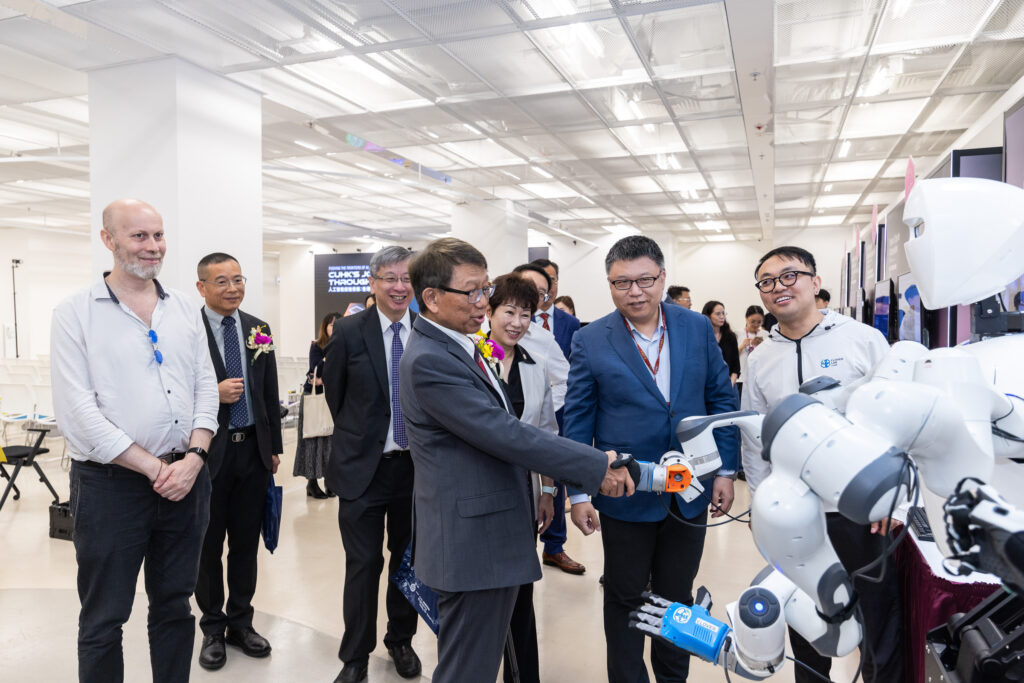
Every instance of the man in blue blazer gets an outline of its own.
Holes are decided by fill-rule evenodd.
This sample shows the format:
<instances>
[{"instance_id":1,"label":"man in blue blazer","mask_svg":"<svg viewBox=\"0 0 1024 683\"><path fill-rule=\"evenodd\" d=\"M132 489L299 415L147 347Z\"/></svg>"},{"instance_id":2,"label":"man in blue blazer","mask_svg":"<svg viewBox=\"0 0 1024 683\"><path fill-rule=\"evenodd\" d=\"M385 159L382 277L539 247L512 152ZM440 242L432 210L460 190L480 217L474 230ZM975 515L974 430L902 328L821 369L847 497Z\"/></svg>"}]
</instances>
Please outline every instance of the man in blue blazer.
<instances>
[{"instance_id":1,"label":"man in blue blazer","mask_svg":"<svg viewBox=\"0 0 1024 683\"><path fill-rule=\"evenodd\" d=\"M674 429L687 416L714 414L737 410L738 399L708 319L679 306L661 304L666 275L662 251L652 239L633 235L617 242L606 257L606 269L616 311L588 325L575 334L564 416L565 436L600 449L629 453L639 460L658 461L665 451L680 448ZM692 604L692 587L703 551L709 500L703 497L686 505L674 494L639 493L628 499L616 500L599 495L591 502L587 496L571 490L572 520L586 535L601 529L605 561L604 617L608 678L611 683L635 683L649 680L643 658L644 636L638 631L628 629L628 614L641 603L641 595L650 579L653 591L673 601ZM714 433L723 464L717 475L703 482L714 508L713 518L729 511L733 500L733 482L738 462L739 437L734 427ZM680 649L652 640L652 668L658 681L686 682L690 658Z\"/></svg>"}]
</instances>

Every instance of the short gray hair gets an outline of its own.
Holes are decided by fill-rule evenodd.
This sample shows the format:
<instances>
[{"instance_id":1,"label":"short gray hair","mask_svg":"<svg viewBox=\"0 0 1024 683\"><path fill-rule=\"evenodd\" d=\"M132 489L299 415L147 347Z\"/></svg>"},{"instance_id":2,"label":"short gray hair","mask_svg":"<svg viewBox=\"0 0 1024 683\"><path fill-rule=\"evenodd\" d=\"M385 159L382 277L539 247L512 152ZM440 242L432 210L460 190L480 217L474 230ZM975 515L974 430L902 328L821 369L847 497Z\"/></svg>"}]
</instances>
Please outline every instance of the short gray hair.
<instances>
[{"instance_id":1,"label":"short gray hair","mask_svg":"<svg viewBox=\"0 0 1024 683\"><path fill-rule=\"evenodd\" d=\"M618 261L631 261L646 257L654 261L660 269L664 269L664 258L663 253L658 244L647 236L633 235L622 238L615 243L607 254L605 261L606 273L610 271L611 266Z\"/></svg>"},{"instance_id":2,"label":"short gray hair","mask_svg":"<svg viewBox=\"0 0 1024 683\"><path fill-rule=\"evenodd\" d=\"M389 246L381 249L374 254L370 261L369 268L371 275L376 276L380 269L398 263L411 259L412 253L409 249L399 246Z\"/></svg>"}]
</instances>

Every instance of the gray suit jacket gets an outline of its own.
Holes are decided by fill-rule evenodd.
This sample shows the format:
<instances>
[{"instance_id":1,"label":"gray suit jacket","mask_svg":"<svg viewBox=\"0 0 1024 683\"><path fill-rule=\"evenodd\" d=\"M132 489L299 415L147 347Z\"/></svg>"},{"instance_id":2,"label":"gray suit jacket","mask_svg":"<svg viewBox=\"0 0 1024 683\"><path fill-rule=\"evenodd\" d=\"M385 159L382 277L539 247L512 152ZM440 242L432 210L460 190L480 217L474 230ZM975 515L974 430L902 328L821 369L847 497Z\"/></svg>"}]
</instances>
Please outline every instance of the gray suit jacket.
<instances>
[{"instance_id":1,"label":"gray suit jacket","mask_svg":"<svg viewBox=\"0 0 1024 683\"><path fill-rule=\"evenodd\" d=\"M593 494L599 488L608 464L605 453L521 422L504 408L499 395L464 348L425 320L417 319L400 365L400 397L415 468L413 554L417 576L431 588L448 592L472 591L522 585L542 578L534 540L532 507L527 488L527 470L536 470Z\"/></svg>"}]
</instances>

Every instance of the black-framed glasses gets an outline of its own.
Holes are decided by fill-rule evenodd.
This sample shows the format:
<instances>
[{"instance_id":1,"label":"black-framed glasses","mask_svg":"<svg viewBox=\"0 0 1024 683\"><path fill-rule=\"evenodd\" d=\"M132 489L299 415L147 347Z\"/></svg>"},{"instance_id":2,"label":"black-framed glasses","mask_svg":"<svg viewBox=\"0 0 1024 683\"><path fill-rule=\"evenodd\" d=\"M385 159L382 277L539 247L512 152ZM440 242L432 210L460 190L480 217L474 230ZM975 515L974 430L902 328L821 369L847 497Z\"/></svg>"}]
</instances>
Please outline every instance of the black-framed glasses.
<instances>
[{"instance_id":1,"label":"black-framed glasses","mask_svg":"<svg viewBox=\"0 0 1024 683\"><path fill-rule=\"evenodd\" d=\"M411 278L407 275L402 277L384 276L384 277L373 275L372 277L383 282L388 286L392 286L396 284L400 281L402 284L409 285L411 282Z\"/></svg>"},{"instance_id":2,"label":"black-framed glasses","mask_svg":"<svg viewBox=\"0 0 1024 683\"><path fill-rule=\"evenodd\" d=\"M153 329L149 329L147 334L151 344L153 351L154 358L158 364L162 364L163 360L163 356L161 352L157 347L158 339L157 333Z\"/></svg>"},{"instance_id":3,"label":"black-framed glasses","mask_svg":"<svg viewBox=\"0 0 1024 683\"><path fill-rule=\"evenodd\" d=\"M631 289L634 283L642 289L646 289L652 287L661 276L660 272L658 276L648 276L635 279L623 279L609 280L610 284L617 290L624 291Z\"/></svg>"},{"instance_id":4,"label":"black-framed glasses","mask_svg":"<svg viewBox=\"0 0 1024 683\"><path fill-rule=\"evenodd\" d=\"M219 278L212 280L200 279L200 281L208 284L220 289L225 289L232 285L238 288L244 287L247 281L246 277L241 275L230 279L226 278Z\"/></svg>"},{"instance_id":5,"label":"black-framed glasses","mask_svg":"<svg viewBox=\"0 0 1024 683\"><path fill-rule=\"evenodd\" d=\"M794 270L787 271L776 277L770 277L759 280L755 284L758 290L764 293L773 292L777 285L776 283L780 283L786 287L792 286L797 282L799 275L804 275L814 277L816 273L805 271L800 271Z\"/></svg>"},{"instance_id":6,"label":"black-framed glasses","mask_svg":"<svg viewBox=\"0 0 1024 683\"><path fill-rule=\"evenodd\" d=\"M467 297L467 302L471 304L476 304L482 297L489 298L495 292L495 287L492 283L483 287L471 290L462 290L453 288L446 286L439 286L438 289L446 292L462 294Z\"/></svg>"}]
</instances>

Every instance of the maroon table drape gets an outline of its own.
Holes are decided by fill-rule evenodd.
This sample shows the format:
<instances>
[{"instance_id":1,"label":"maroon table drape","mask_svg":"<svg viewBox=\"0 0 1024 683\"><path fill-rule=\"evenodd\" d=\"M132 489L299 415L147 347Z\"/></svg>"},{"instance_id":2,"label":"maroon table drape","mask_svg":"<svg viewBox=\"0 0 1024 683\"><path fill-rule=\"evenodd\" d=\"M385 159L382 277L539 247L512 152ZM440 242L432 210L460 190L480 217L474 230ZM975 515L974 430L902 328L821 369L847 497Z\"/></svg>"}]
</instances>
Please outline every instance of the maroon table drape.
<instances>
[{"instance_id":1,"label":"maroon table drape","mask_svg":"<svg viewBox=\"0 0 1024 683\"><path fill-rule=\"evenodd\" d=\"M903 611L905 662L905 676L908 683L924 683L924 651L926 634L930 630L945 623L956 613L969 611L999 588L998 584L984 583L955 583L934 574L909 533L895 552L896 564L901 577Z\"/></svg>"}]
</instances>

